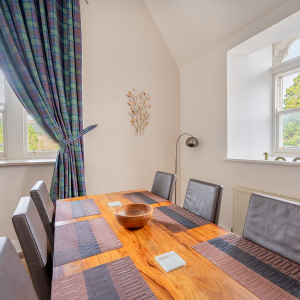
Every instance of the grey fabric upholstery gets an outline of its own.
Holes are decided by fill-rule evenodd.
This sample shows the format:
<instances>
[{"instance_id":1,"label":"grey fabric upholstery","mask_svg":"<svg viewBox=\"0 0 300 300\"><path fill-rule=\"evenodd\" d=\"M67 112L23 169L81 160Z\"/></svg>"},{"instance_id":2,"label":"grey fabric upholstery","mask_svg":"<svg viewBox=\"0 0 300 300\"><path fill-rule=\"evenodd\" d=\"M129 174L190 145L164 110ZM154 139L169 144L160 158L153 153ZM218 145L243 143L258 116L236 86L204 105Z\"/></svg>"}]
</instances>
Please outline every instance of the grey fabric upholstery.
<instances>
[{"instance_id":1,"label":"grey fabric upholstery","mask_svg":"<svg viewBox=\"0 0 300 300\"><path fill-rule=\"evenodd\" d=\"M243 237L255 243L299 264L300 264L300 257L299 253L300 245L300 237L299 233L300 227L300 204L293 202L259 194L252 194L250 200L243 232Z\"/></svg>"},{"instance_id":2,"label":"grey fabric upholstery","mask_svg":"<svg viewBox=\"0 0 300 300\"><path fill-rule=\"evenodd\" d=\"M9 239L5 237L0 237L0 300L38 300L36 294L29 278L17 253Z\"/></svg>"},{"instance_id":3,"label":"grey fabric upholstery","mask_svg":"<svg viewBox=\"0 0 300 300\"><path fill-rule=\"evenodd\" d=\"M30 197L22 197L12 217L14 227L18 237L22 250L24 254L35 290L39 300L50 300L52 273L52 257L49 242L43 225L35 205Z\"/></svg>"},{"instance_id":4,"label":"grey fabric upholstery","mask_svg":"<svg viewBox=\"0 0 300 300\"><path fill-rule=\"evenodd\" d=\"M194 179L190 179L188 186L184 203L184 208L218 225L221 202L222 198L223 186L196 180Z\"/></svg>"},{"instance_id":5,"label":"grey fabric upholstery","mask_svg":"<svg viewBox=\"0 0 300 300\"><path fill-rule=\"evenodd\" d=\"M176 180L176 174L171 174L163 172L157 171L154 180L151 192L161 197L170 201L172 201L172 198Z\"/></svg>"},{"instance_id":6,"label":"grey fabric upholstery","mask_svg":"<svg viewBox=\"0 0 300 300\"><path fill-rule=\"evenodd\" d=\"M46 186L44 182L42 181L38 181L33 187L30 192L31 197L34 202L36 207L38 211L46 232L48 237L49 242L53 253L54 249L54 235L55 213L55 209Z\"/></svg>"}]
</instances>

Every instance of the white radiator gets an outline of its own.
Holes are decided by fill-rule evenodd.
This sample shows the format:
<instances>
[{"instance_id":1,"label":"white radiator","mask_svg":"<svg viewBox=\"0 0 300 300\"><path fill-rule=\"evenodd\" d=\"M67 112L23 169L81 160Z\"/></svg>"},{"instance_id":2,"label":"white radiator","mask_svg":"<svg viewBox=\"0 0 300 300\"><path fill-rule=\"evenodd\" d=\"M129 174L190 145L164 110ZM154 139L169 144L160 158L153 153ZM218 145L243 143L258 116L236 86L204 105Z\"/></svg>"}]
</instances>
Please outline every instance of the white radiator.
<instances>
[{"instance_id":1,"label":"white radiator","mask_svg":"<svg viewBox=\"0 0 300 300\"><path fill-rule=\"evenodd\" d=\"M291 201L300 203L300 199L291 198L266 192L256 190L242 187L234 187L233 190L233 232L241 236L243 231L245 221L248 208L251 194L254 193L258 193L275 197Z\"/></svg>"}]
</instances>

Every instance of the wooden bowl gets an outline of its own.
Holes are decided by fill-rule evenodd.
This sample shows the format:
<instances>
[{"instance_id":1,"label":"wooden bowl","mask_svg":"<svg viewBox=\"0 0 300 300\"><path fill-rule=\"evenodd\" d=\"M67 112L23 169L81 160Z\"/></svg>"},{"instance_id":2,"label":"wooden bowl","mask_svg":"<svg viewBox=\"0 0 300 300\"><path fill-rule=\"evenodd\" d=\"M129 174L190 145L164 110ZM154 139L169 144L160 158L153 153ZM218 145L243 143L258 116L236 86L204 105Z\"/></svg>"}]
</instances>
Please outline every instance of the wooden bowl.
<instances>
[{"instance_id":1,"label":"wooden bowl","mask_svg":"<svg viewBox=\"0 0 300 300\"><path fill-rule=\"evenodd\" d=\"M146 225L150 220L152 216L153 212L153 208L150 206L146 204L128 204L117 208L114 213L117 221L120 225L124 227L129 229L133 229L140 228Z\"/></svg>"}]
</instances>

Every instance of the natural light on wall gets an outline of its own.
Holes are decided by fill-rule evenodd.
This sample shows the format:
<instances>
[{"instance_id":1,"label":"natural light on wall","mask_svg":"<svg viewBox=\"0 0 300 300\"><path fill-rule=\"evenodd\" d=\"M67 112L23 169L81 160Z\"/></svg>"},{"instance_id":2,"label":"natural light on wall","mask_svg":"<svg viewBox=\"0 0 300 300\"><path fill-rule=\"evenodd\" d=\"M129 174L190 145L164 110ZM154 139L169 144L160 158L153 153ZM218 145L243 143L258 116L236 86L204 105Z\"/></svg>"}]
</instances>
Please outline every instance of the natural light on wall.
<instances>
[{"instance_id":1,"label":"natural light on wall","mask_svg":"<svg viewBox=\"0 0 300 300\"><path fill-rule=\"evenodd\" d=\"M286 19L244 42L227 52L227 155L227 159L265 162L265 153L268 153L269 162L292 164L296 163L293 159L300 156L300 25L297 17L291 17L290 20ZM282 161L274 160L278 157L285 157Z\"/></svg>"}]
</instances>

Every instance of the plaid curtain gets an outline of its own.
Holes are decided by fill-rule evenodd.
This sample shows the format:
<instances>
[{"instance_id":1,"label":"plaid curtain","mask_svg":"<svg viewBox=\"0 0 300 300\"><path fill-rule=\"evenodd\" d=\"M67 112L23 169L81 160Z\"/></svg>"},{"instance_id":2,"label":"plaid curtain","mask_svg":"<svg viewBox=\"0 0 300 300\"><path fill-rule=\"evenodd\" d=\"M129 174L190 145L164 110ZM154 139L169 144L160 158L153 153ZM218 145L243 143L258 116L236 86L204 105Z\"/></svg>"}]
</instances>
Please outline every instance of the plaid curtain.
<instances>
[{"instance_id":1,"label":"plaid curtain","mask_svg":"<svg viewBox=\"0 0 300 300\"><path fill-rule=\"evenodd\" d=\"M86 195L86 191L84 175L84 168L83 135L98 126L94 124L83 130L82 103L82 51L80 9L79 0L0 0L0 67L6 79L22 104L31 116L50 138L60 146L55 166L51 188L51 196L53 200Z\"/></svg>"}]
</instances>

